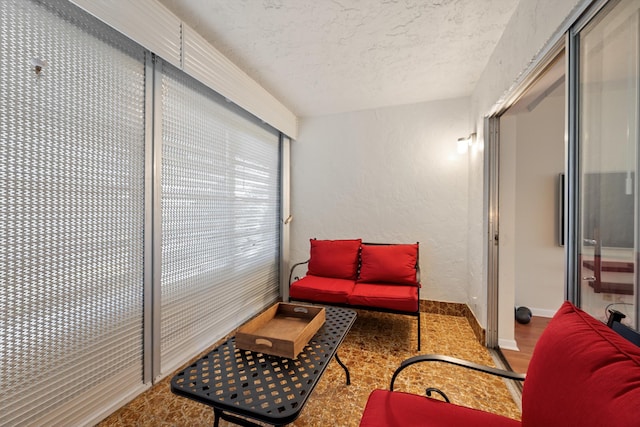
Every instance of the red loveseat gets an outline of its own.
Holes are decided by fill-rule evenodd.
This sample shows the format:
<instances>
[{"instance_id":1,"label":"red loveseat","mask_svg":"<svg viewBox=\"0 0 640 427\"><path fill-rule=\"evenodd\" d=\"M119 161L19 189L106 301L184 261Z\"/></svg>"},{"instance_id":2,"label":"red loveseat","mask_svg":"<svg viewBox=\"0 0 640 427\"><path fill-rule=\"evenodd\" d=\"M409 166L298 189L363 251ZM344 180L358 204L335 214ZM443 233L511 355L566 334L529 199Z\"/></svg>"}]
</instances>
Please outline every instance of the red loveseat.
<instances>
[{"instance_id":1,"label":"red loveseat","mask_svg":"<svg viewBox=\"0 0 640 427\"><path fill-rule=\"evenodd\" d=\"M640 348L594 318L566 301L544 331L535 348L524 383L522 398L522 422L493 414L417 395L394 391L375 390L370 395L360 423L360 427L412 427L417 426L440 427L484 426L497 427L565 427L569 426L592 427L614 426L619 427L640 427ZM464 361L452 358L443 359L435 355L413 357L404 362L394 375L390 388L393 390L393 380L404 367L423 361L438 361L464 365ZM483 370L477 365L471 369ZM492 371L501 371L493 367Z\"/></svg>"},{"instance_id":2,"label":"red loveseat","mask_svg":"<svg viewBox=\"0 0 640 427\"><path fill-rule=\"evenodd\" d=\"M291 300L314 303L334 305L415 316L417 320L418 349L420 349L419 274L419 244L385 244L363 243L361 239L341 240L324 240L310 239L310 259L296 264L291 268L289 294ZM294 269L308 263L306 276L292 280Z\"/></svg>"}]
</instances>

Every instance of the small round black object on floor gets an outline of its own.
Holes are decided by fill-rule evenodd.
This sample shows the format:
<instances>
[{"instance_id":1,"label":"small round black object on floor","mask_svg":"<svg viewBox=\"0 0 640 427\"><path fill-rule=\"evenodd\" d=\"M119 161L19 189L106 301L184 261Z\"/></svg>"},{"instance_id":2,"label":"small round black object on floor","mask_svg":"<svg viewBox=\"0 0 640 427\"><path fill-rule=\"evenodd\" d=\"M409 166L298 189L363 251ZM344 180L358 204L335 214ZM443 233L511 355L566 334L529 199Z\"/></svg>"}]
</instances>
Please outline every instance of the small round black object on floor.
<instances>
[{"instance_id":1,"label":"small round black object on floor","mask_svg":"<svg viewBox=\"0 0 640 427\"><path fill-rule=\"evenodd\" d=\"M516 309L515 317L518 322L519 323L523 324L527 324L531 321L532 314L531 310L527 307L521 306Z\"/></svg>"}]
</instances>

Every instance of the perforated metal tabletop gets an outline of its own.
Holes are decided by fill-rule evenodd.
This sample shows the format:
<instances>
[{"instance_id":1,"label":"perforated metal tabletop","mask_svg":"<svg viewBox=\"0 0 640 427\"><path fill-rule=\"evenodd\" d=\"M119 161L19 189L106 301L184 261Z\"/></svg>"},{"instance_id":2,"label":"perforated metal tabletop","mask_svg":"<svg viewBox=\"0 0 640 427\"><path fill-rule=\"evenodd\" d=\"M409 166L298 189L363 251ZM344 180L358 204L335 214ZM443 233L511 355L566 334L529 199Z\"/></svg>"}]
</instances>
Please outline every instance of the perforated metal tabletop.
<instances>
[{"instance_id":1,"label":"perforated metal tabletop","mask_svg":"<svg viewBox=\"0 0 640 427\"><path fill-rule=\"evenodd\" d=\"M235 348L235 337L230 339L174 376L171 381L171 389L175 394L189 398L213 407L215 417L214 426L218 426L220 418L245 426L256 426L250 421L233 415L238 415L278 426L288 424L296 419L333 356L345 371L348 385L350 381L348 369L337 356L337 350L355 321L356 311L335 307L326 307L326 319L324 324L295 360Z\"/></svg>"}]
</instances>

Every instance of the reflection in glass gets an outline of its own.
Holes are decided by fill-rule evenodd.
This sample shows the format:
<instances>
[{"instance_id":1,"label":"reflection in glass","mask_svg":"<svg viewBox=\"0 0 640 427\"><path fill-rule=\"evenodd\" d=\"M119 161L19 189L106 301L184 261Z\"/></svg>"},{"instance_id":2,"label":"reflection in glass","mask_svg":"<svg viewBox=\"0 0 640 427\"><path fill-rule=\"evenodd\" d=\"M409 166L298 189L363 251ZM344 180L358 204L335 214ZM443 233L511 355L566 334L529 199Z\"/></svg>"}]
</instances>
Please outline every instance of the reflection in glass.
<instances>
[{"instance_id":1,"label":"reflection in glass","mask_svg":"<svg viewBox=\"0 0 640 427\"><path fill-rule=\"evenodd\" d=\"M583 30L579 36L580 56L579 82L580 204L580 238L579 242L581 274L580 306L595 317L605 320L608 315L607 310L611 308L621 311L628 317L623 322L636 328L637 262L637 223L638 201L637 195L638 99L638 63L639 9L638 2L622 1L610 6Z\"/></svg>"}]
</instances>

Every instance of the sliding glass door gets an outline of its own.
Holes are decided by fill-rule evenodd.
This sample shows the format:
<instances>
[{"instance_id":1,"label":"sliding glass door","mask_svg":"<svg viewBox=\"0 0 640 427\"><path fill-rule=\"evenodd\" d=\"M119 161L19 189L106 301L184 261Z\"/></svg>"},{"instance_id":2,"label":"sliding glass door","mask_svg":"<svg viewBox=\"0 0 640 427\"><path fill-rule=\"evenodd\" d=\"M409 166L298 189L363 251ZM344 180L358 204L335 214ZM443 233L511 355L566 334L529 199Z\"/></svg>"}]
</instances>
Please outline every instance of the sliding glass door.
<instances>
[{"instance_id":1,"label":"sliding glass door","mask_svg":"<svg viewBox=\"0 0 640 427\"><path fill-rule=\"evenodd\" d=\"M577 250L577 300L583 309L603 321L607 318L609 309L619 310L628 317L624 321L637 328L638 262L638 173L639 27L639 1L612 1L575 35L577 58L577 117L576 122L577 152Z\"/></svg>"}]
</instances>

